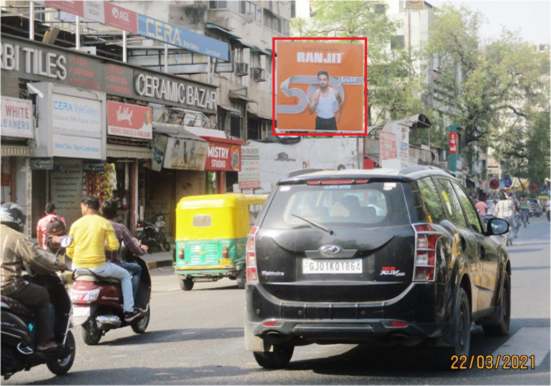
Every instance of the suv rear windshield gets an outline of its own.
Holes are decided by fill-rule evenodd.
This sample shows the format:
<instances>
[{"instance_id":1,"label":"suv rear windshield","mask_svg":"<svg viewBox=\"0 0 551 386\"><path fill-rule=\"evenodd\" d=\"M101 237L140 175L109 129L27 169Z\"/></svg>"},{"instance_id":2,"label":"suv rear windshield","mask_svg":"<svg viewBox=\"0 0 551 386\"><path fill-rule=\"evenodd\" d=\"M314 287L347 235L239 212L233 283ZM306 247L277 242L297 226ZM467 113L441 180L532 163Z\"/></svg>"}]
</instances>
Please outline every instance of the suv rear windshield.
<instances>
[{"instance_id":1,"label":"suv rear windshield","mask_svg":"<svg viewBox=\"0 0 551 386\"><path fill-rule=\"evenodd\" d=\"M402 183L394 182L376 182L367 184L353 185L287 185L279 186L262 225L269 228L290 229L308 227L312 226L294 215L298 215L325 226L340 227L380 227L409 224Z\"/></svg>"}]
</instances>

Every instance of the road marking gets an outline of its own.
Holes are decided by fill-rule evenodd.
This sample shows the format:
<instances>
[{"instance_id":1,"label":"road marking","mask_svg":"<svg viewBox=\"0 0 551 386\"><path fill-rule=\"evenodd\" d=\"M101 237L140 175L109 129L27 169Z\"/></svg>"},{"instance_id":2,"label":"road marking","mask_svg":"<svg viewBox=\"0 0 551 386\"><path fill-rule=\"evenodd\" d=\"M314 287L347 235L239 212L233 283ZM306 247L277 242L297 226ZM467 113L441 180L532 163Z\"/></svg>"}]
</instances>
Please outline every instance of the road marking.
<instances>
[{"instance_id":1,"label":"road marking","mask_svg":"<svg viewBox=\"0 0 551 386\"><path fill-rule=\"evenodd\" d=\"M500 355L515 355L519 356L524 355L528 356L535 355L535 367L539 366L550 351L550 332L549 328L536 328L526 327L521 329L516 333L496 351L492 354L494 358Z\"/></svg>"}]
</instances>

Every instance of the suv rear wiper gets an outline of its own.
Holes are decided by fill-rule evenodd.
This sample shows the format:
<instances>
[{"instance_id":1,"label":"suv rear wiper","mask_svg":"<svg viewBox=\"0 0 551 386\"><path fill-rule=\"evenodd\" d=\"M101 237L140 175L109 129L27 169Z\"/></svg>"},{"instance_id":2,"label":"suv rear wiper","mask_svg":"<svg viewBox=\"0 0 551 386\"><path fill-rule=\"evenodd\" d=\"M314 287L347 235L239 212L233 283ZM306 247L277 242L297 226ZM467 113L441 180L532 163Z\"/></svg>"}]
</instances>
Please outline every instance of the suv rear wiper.
<instances>
[{"instance_id":1,"label":"suv rear wiper","mask_svg":"<svg viewBox=\"0 0 551 386\"><path fill-rule=\"evenodd\" d=\"M335 234L333 233L335 232L311 220L301 216L291 213L291 215L300 219L314 226L327 232L331 235Z\"/></svg>"}]
</instances>

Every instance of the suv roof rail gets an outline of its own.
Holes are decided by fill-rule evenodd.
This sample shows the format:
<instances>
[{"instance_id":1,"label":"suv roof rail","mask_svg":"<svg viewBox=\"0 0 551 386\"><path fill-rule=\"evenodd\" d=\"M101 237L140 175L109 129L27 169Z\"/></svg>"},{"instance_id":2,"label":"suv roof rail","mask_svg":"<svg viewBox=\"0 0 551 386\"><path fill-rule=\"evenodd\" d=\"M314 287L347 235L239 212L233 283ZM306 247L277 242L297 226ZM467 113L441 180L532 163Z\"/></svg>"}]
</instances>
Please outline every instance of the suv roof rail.
<instances>
[{"instance_id":1,"label":"suv roof rail","mask_svg":"<svg viewBox=\"0 0 551 386\"><path fill-rule=\"evenodd\" d=\"M326 171L328 169L317 169L311 168L313 169L301 169L293 171L287 174L287 175L285 178L295 177L296 176L313 173L322 171Z\"/></svg>"}]
</instances>

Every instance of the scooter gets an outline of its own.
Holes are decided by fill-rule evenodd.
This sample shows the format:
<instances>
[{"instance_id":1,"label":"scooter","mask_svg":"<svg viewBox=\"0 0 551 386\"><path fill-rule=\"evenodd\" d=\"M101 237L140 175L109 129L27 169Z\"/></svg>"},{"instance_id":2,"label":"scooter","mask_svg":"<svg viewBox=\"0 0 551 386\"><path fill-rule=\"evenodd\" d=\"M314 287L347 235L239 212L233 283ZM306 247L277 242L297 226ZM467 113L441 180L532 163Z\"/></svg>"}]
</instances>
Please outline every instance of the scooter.
<instances>
[{"instance_id":1,"label":"scooter","mask_svg":"<svg viewBox=\"0 0 551 386\"><path fill-rule=\"evenodd\" d=\"M149 324L151 311L149 306L151 291L151 279L147 264L138 256L134 256L127 247L123 244L121 248L121 258L125 261L138 263L142 269L139 285L135 299L135 306L145 311L140 316L129 323L124 320L123 299L121 285L118 279L99 276L90 270L83 268L76 269L73 273L74 284L70 296L74 306L73 315L73 325L81 325L82 337L86 345L97 345L105 334L110 330L130 326L135 333L140 334L145 332Z\"/></svg>"},{"instance_id":2,"label":"scooter","mask_svg":"<svg viewBox=\"0 0 551 386\"><path fill-rule=\"evenodd\" d=\"M76 352L75 338L70 330L71 303L68 293L60 277L55 274L43 274L35 273L29 265L24 263L27 274L23 277L29 282L42 286L48 290L51 303L55 341L59 344L58 348L42 352L36 350L37 344L34 327L35 323L31 310L19 302L7 296L1 296L1 335L2 339L1 350L1 374L6 381L14 374L23 370L27 371L36 366L46 364L49 370L56 375L64 375L69 371L73 364ZM72 237L66 237L61 241L61 245L64 249L72 243Z\"/></svg>"},{"instance_id":3,"label":"scooter","mask_svg":"<svg viewBox=\"0 0 551 386\"><path fill-rule=\"evenodd\" d=\"M164 215L158 214L154 223L143 220L139 220L137 225L138 233L138 238L141 243L148 246L150 248L163 249L166 251L170 251L171 247L168 236L168 233L166 229L166 224L164 220Z\"/></svg>"}]
</instances>

